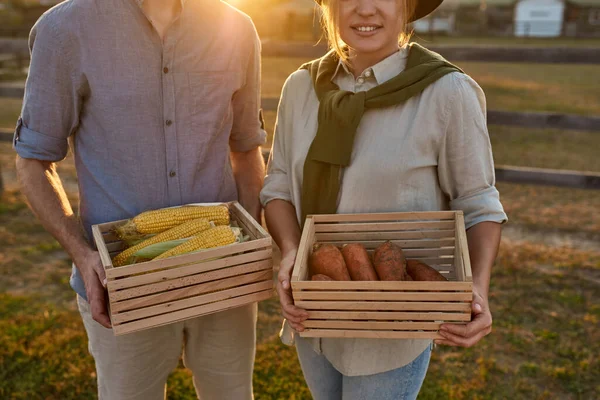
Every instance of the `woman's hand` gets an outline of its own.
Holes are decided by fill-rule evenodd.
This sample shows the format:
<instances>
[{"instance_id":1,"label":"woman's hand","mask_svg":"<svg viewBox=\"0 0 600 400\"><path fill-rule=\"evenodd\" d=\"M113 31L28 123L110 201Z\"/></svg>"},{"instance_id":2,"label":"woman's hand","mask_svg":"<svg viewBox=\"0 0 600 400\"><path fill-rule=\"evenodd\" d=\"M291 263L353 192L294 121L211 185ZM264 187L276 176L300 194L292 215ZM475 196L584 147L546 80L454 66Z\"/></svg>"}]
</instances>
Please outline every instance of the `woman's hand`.
<instances>
[{"instance_id":1,"label":"woman's hand","mask_svg":"<svg viewBox=\"0 0 600 400\"><path fill-rule=\"evenodd\" d=\"M474 288L472 306L472 321L466 324L442 324L439 333L444 339L435 340L435 344L439 344L452 346L471 347L478 343L482 338L490 333L492 329L492 316L490 311L487 297L481 296Z\"/></svg>"},{"instance_id":2,"label":"woman's hand","mask_svg":"<svg viewBox=\"0 0 600 400\"><path fill-rule=\"evenodd\" d=\"M278 276L278 281L276 287L282 309L282 314L288 321L293 329L297 331L301 332L305 329L301 323L308 318L308 313L304 310L295 306L293 302L292 292L290 283L293 267L297 253L297 249L292 250L283 255L280 265Z\"/></svg>"}]
</instances>

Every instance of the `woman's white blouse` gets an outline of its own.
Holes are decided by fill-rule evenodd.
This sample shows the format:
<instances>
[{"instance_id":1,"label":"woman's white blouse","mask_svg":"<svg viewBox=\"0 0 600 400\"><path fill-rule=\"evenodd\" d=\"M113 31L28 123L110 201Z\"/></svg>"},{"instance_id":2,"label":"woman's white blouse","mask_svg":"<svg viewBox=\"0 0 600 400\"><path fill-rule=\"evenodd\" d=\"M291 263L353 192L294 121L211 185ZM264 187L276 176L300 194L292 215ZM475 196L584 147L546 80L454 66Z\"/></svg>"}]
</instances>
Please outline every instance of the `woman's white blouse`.
<instances>
[{"instance_id":1,"label":"woman's white blouse","mask_svg":"<svg viewBox=\"0 0 600 400\"><path fill-rule=\"evenodd\" d=\"M507 218L499 199L499 194L496 188L492 153L486 122L485 96L482 90L472 78L465 74L454 72L443 77L403 104L386 108L366 111L357 130L350 165L343 170L337 213L362 213L406 211L463 210L467 229L482 221L506 222ZM263 206L273 199L282 199L290 202L295 206L299 223L304 161L317 130L318 102L308 71L300 70L293 73L285 83L279 105L274 140L261 199ZM401 367L411 362L430 344L430 340L354 339L327 339L314 339L315 350L323 354L342 373L350 376L375 374ZM355 92L368 90L393 78L405 68L408 49L402 49L365 71L356 80L343 64L339 65L332 80L343 90Z\"/></svg>"}]
</instances>

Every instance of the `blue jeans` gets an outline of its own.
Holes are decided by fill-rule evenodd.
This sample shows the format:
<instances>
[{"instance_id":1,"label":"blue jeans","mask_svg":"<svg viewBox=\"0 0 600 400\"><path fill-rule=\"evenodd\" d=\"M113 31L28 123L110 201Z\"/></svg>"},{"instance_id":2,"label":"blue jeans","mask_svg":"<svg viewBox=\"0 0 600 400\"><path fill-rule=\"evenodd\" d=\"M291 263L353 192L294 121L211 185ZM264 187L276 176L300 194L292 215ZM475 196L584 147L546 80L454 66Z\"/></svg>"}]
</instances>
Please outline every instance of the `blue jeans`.
<instances>
[{"instance_id":1,"label":"blue jeans","mask_svg":"<svg viewBox=\"0 0 600 400\"><path fill-rule=\"evenodd\" d=\"M326 357L315 352L310 341L296 336L296 348L305 379L310 390L314 400L411 400L416 399L426 374L428 368L431 352L431 345L412 362L398 369L376 374L364 376L345 376L333 367Z\"/></svg>"}]
</instances>

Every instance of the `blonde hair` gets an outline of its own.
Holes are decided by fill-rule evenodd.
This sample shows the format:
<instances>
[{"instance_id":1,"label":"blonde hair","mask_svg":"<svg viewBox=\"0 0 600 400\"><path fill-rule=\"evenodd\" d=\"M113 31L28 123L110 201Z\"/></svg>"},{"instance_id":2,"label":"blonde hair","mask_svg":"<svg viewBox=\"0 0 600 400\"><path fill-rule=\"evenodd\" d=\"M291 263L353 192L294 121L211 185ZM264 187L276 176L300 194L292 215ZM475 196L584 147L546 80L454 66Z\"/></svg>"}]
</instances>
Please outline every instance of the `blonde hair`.
<instances>
[{"instance_id":1,"label":"blonde hair","mask_svg":"<svg viewBox=\"0 0 600 400\"><path fill-rule=\"evenodd\" d=\"M321 24L324 30L329 47L334 50L340 59L347 64L348 60L348 55L345 49L347 45L343 41L340 35L339 22L339 15L338 8L339 0L322 0L321 5ZM398 39L399 47L408 44L412 33L408 31L409 20L415 10L416 0L399 0L403 6L401 21L403 27Z\"/></svg>"}]
</instances>

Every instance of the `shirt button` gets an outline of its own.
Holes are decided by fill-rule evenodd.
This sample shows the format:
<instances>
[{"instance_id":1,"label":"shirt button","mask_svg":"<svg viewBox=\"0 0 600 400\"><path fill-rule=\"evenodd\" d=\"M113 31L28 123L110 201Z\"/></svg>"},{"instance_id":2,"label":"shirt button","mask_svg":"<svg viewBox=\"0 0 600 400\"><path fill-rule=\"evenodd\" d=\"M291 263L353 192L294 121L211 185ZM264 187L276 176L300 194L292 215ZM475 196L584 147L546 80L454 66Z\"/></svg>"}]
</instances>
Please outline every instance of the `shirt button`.
<instances>
[{"instance_id":1,"label":"shirt button","mask_svg":"<svg viewBox=\"0 0 600 400\"><path fill-rule=\"evenodd\" d=\"M169 68L168 67L164 67L163 70L163 71L165 74L169 72Z\"/></svg>"},{"instance_id":2,"label":"shirt button","mask_svg":"<svg viewBox=\"0 0 600 400\"><path fill-rule=\"evenodd\" d=\"M372 74L371 70L366 70L364 74L368 79L369 76L370 78Z\"/></svg>"},{"instance_id":3,"label":"shirt button","mask_svg":"<svg viewBox=\"0 0 600 400\"><path fill-rule=\"evenodd\" d=\"M173 123L172 122L171 120L166 120L166 122L165 122L167 126L169 126Z\"/></svg>"},{"instance_id":4,"label":"shirt button","mask_svg":"<svg viewBox=\"0 0 600 400\"><path fill-rule=\"evenodd\" d=\"M170 177L174 177L176 176L176 172L174 171L170 171L169 175Z\"/></svg>"},{"instance_id":5,"label":"shirt button","mask_svg":"<svg viewBox=\"0 0 600 400\"><path fill-rule=\"evenodd\" d=\"M357 79L358 84L363 84L364 82L364 78L360 77Z\"/></svg>"}]
</instances>

